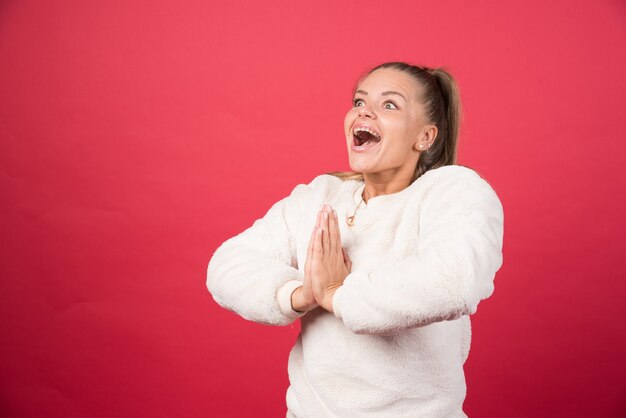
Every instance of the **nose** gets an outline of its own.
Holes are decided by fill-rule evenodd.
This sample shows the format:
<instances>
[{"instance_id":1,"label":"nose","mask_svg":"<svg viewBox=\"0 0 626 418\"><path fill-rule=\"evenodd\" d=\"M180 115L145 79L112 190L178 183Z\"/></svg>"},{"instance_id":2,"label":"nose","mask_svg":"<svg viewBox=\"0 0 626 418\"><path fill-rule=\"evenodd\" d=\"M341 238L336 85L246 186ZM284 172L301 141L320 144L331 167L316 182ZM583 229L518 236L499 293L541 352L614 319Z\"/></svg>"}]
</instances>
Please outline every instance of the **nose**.
<instances>
[{"instance_id":1,"label":"nose","mask_svg":"<svg viewBox=\"0 0 626 418\"><path fill-rule=\"evenodd\" d=\"M364 117L375 118L375 115L369 108L366 104L362 104L364 105L359 108L358 116L360 117Z\"/></svg>"}]
</instances>

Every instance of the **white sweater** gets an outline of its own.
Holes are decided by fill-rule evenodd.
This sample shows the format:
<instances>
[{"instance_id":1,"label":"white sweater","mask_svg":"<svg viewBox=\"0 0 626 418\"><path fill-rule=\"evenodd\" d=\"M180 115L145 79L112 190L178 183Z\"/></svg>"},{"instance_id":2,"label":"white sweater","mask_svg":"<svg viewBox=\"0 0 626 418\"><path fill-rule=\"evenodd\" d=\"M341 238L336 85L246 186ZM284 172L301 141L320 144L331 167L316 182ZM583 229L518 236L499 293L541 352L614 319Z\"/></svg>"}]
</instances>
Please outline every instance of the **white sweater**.
<instances>
[{"instance_id":1,"label":"white sweater","mask_svg":"<svg viewBox=\"0 0 626 418\"><path fill-rule=\"evenodd\" d=\"M478 303L493 294L495 274L502 264L503 208L494 190L472 169L454 165L430 170L400 192L370 198L357 212L354 226L349 227L343 219L353 213L361 198L365 182L357 180L343 180L331 175L319 175L308 184L298 184L289 196L275 203L264 216L240 234L224 242L214 253L208 265L207 287L217 303L249 320L272 325L286 325L301 317L301 332L288 358L289 387L286 396L288 412L298 418L343 417L467 417L462 408L466 392L463 365L468 355L471 337L470 314L476 312ZM308 244L318 211L326 202L337 211L342 243L352 261L352 270L333 297L333 314L319 307L303 315L291 308L291 292L301 284Z\"/></svg>"}]
</instances>

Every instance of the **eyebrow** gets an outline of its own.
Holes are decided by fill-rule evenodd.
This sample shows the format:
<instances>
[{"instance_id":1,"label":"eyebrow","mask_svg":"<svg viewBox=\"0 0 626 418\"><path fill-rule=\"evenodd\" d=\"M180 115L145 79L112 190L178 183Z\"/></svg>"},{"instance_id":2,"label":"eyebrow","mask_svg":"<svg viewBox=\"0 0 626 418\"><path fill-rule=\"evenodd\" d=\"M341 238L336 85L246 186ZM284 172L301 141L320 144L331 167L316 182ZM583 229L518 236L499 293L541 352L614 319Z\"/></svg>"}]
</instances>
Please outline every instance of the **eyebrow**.
<instances>
[{"instance_id":1,"label":"eyebrow","mask_svg":"<svg viewBox=\"0 0 626 418\"><path fill-rule=\"evenodd\" d=\"M382 96L391 95L397 95L401 97L406 101L408 102L408 101L405 96L398 92L394 91L385 91L381 93ZM366 96L369 94L365 91L361 89L359 89L354 92L356 93L360 93Z\"/></svg>"}]
</instances>

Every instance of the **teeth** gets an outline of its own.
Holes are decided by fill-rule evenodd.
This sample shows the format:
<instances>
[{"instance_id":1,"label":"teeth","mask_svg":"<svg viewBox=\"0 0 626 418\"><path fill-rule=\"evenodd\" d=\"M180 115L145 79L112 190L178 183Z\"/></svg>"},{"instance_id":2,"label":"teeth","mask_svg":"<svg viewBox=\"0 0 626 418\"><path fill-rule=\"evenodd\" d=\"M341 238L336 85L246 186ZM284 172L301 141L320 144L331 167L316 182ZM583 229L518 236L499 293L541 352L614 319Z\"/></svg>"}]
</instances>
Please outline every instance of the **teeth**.
<instances>
[{"instance_id":1,"label":"teeth","mask_svg":"<svg viewBox=\"0 0 626 418\"><path fill-rule=\"evenodd\" d=\"M354 132L355 134L359 132L363 131L367 132L377 138L380 139L380 135L376 132L366 127L361 127L363 126L355 128Z\"/></svg>"}]
</instances>

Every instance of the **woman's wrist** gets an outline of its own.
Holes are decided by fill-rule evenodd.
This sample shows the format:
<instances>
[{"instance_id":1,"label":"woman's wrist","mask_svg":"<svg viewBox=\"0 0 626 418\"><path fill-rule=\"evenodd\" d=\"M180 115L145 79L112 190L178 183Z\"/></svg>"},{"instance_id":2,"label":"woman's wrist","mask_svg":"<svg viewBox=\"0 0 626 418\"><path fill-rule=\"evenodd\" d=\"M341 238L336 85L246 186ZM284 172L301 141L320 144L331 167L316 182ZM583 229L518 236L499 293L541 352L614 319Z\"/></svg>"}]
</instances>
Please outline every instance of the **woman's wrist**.
<instances>
[{"instance_id":1,"label":"woman's wrist","mask_svg":"<svg viewBox=\"0 0 626 418\"><path fill-rule=\"evenodd\" d=\"M333 305L333 301L334 295L336 291L340 286L341 288L341 284L337 286L332 288L333 289L328 290L324 297L319 306L331 313L334 313Z\"/></svg>"},{"instance_id":2,"label":"woman's wrist","mask_svg":"<svg viewBox=\"0 0 626 418\"><path fill-rule=\"evenodd\" d=\"M294 311L302 313L307 312L317 307L318 305L317 303L311 304L307 304L303 301L302 294L303 287L299 286L292 292L291 297L291 306Z\"/></svg>"}]
</instances>

